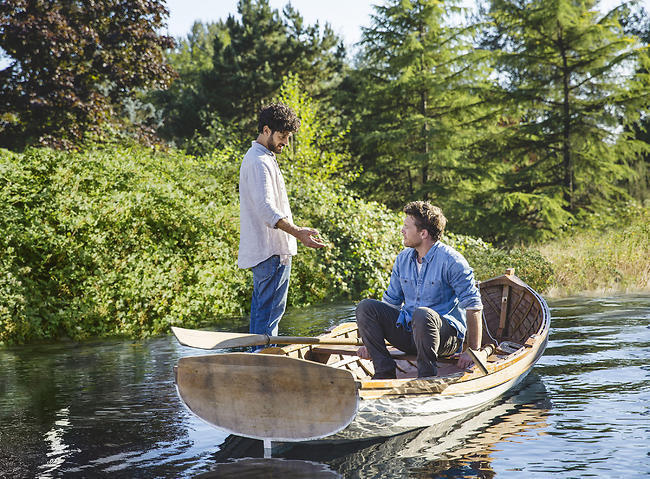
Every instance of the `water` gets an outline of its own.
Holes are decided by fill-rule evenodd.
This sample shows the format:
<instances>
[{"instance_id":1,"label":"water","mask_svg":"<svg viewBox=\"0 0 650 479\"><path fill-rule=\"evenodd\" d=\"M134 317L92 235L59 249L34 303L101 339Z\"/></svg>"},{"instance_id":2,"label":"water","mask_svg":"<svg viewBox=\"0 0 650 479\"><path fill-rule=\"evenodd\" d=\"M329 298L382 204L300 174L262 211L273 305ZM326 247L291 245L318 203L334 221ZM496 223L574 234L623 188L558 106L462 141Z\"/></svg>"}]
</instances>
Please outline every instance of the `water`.
<instances>
[{"instance_id":1,"label":"water","mask_svg":"<svg viewBox=\"0 0 650 479\"><path fill-rule=\"evenodd\" d=\"M461 420L383 440L336 447L299 446L279 452L279 458L263 459L261 442L228 437L192 416L178 401L172 379L172 366L180 357L197 353L169 337L140 341L105 341L79 344L65 343L0 350L0 477L5 478L266 478L393 478L594 477L630 478L650 476L650 296L627 296L597 299L571 298L551 302L552 321L550 340L546 352L519 392ZM283 320L280 333L291 335L315 334L353 317L353 304L343 304L291 312ZM233 323L223 329L242 331L247 326Z\"/></svg>"}]
</instances>

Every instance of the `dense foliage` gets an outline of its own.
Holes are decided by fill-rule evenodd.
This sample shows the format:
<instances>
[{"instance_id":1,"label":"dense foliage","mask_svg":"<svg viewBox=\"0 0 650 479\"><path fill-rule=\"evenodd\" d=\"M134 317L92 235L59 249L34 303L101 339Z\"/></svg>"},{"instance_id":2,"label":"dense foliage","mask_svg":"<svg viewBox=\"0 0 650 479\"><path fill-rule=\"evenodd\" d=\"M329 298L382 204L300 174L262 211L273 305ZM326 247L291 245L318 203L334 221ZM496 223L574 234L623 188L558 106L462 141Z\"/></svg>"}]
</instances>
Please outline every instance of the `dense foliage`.
<instances>
[{"instance_id":1,"label":"dense foliage","mask_svg":"<svg viewBox=\"0 0 650 479\"><path fill-rule=\"evenodd\" d=\"M0 153L0 202L4 214L0 217L2 258L0 266L0 341L21 341L64 336L75 338L116 334L141 335L168 331L170 324L196 325L226 317L243 316L248 312L252 283L249 272L237 269L235 260L238 243L238 206L236 194L236 162L243 153L227 152L200 160L180 154L152 153L140 147L127 148L114 145L109 148L92 148L80 153L65 153L44 149L31 149L22 154ZM352 199L349 191L319 183L300 186L300 201L296 201L296 215L323 231L333 246L321 252L303 252L297 258L290 304L298 305L318 301L376 293L385 279L381 273L390 263L397 229L395 216L380 205Z\"/></svg>"},{"instance_id":2,"label":"dense foliage","mask_svg":"<svg viewBox=\"0 0 650 479\"><path fill-rule=\"evenodd\" d=\"M626 289L647 280L647 223L648 182L650 86L650 20L635 0L602 14L594 1L488 0L474 18L466 15L459 1L389 0L378 6L353 61L347 61L342 43L328 25L306 25L295 8L272 9L268 0L238 0L238 15L212 24L196 23L174 49L172 39L159 34L167 12L161 0L72 2L12 0L0 3L0 55L10 62L0 73L0 148L0 181L0 343L67 336L73 338L118 334L138 336L167 331L170 324L196 325L248 314L252 284L249 271L236 269L238 234L237 168L255 133L257 108L276 99L296 109L303 126L280 157L296 223L317 228L329 244L324 250L301 249L293 264L289 303L295 306L342 298L379 297L386 286L394 257L401 248L401 206L410 199L428 199L442 207L450 222L444 240L463 253L481 280L502 274L507 266L540 292L574 283L585 289L606 277ZM147 148L128 139L130 128L156 127L159 137ZM558 237L540 253L530 242ZM22 147L47 144L55 149Z\"/></svg>"},{"instance_id":3,"label":"dense foliage","mask_svg":"<svg viewBox=\"0 0 650 479\"><path fill-rule=\"evenodd\" d=\"M158 34L168 13L161 0L138 1L96 0L91 2L7 0L0 3L0 47L8 57L9 66L0 71L0 147L18 147L37 142L61 146L70 146L81 138L88 128L95 128L109 117L113 106L132 93L134 89L148 87L158 88L167 86L172 77L172 71L164 61L163 51L174 46L173 39Z\"/></svg>"},{"instance_id":4,"label":"dense foliage","mask_svg":"<svg viewBox=\"0 0 650 479\"><path fill-rule=\"evenodd\" d=\"M200 159L178 153L158 153L136 146L110 145L106 147L90 147L81 152L65 153L47 149L30 149L19 155L0 149L0 227L4 233L0 241L0 342L17 342L60 337L80 338L121 334L136 336L167 332L171 324L194 326L247 315L252 287L250 272L236 268L238 236L237 166L243 152L225 151ZM323 301L381 296L387 284L394 257L401 248L401 215L387 210L383 205L358 200L341 183L318 181L305 175L299 168L290 168L289 179L294 215L301 223L317 227L330 245L322 250L301 249L294 262L289 304L297 306ZM547 286L547 265L543 261L527 269L520 259L467 236L449 234L445 240L463 252L475 265L479 279L502 274L506 266L515 266L523 277L532 279L531 285L541 288Z\"/></svg>"}]
</instances>

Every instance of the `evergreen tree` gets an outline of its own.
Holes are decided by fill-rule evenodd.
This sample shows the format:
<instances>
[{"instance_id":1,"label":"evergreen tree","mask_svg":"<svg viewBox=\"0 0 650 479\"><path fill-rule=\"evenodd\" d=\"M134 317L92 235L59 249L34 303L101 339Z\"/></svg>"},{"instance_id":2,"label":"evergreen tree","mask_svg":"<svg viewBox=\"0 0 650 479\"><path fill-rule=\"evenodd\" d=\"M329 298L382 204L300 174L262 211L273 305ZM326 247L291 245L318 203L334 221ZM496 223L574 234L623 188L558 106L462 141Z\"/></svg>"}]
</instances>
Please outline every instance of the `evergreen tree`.
<instances>
[{"instance_id":1,"label":"evergreen tree","mask_svg":"<svg viewBox=\"0 0 650 479\"><path fill-rule=\"evenodd\" d=\"M289 4L280 12L270 7L268 0L238 0L239 19L232 14L212 30L200 32L198 45L204 45L203 34L211 35L213 55L209 67L201 52L199 65L181 72L181 78L170 94L162 97L158 104L165 109L166 123L164 131L169 138L187 139L193 137L191 144L207 148L209 143L219 143L222 136L239 136L249 138L256 127L256 119L260 108L278 94L284 76L291 73L299 75L312 97L320 99L331 91L339 80L345 53L342 43L327 23L323 28L317 23L311 26L305 25L302 16ZM178 61L192 55L185 51L172 54Z\"/></svg>"},{"instance_id":2,"label":"evergreen tree","mask_svg":"<svg viewBox=\"0 0 650 479\"><path fill-rule=\"evenodd\" d=\"M520 237L544 237L579 212L594 211L626 195L619 182L632 174L628 164L648 147L624 128L638 120L638 111L647 111L649 85L647 76L635 74L635 68L646 56L636 38L625 34L621 21L628 10L623 5L604 14L596 10L596 1L552 0L491 0L485 14L492 27L483 43L497 53L498 84L491 97L504 111L501 127L495 137L485 144L485 154L501 158L500 164L492 164L503 180L490 185L491 191L485 192L483 202L486 207L483 212L494 226L498 217L504 220L495 228L494 235L504 235L503 226L511 226Z\"/></svg>"},{"instance_id":3,"label":"evergreen tree","mask_svg":"<svg viewBox=\"0 0 650 479\"><path fill-rule=\"evenodd\" d=\"M465 152L484 128L481 117L488 113L478 92L488 73L478 51L474 52L468 42L468 30L452 22L453 18L462 12L456 1L442 2L434 0L392 0L376 8L370 28L364 29L361 44L363 87L358 98L359 120L353 127L354 147L360 156L363 172L356 185L368 195L397 208L409 199L433 199L444 206L449 199L460 193L460 174L466 167Z\"/></svg>"},{"instance_id":4,"label":"evergreen tree","mask_svg":"<svg viewBox=\"0 0 650 479\"><path fill-rule=\"evenodd\" d=\"M215 38L213 65L213 71L203 79L208 84L212 94L210 98L211 104L224 120L246 121L255 119L260 108L279 91L283 77L289 73L296 73L309 87L309 93L318 99L342 67L344 52L341 42L327 23L322 32L319 24L305 26L301 15L289 4L283 9L283 15L269 6L268 0L240 0L238 6L241 22L230 15L225 23L227 36Z\"/></svg>"},{"instance_id":5,"label":"evergreen tree","mask_svg":"<svg viewBox=\"0 0 650 479\"><path fill-rule=\"evenodd\" d=\"M642 204L646 201L650 200L650 152L646 152L635 159L631 161L630 167L634 170L634 175L627 183L627 188L630 195ZM632 9L625 24L627 34L637 36L646 49L650 48L650 17L648 11L641 7L636 9ZM650 111L647 110L643 111L639 111L638 121L629 128L633 133L635 138L650 145ZM637 70L638 75L647 77L650 70L650 65L646 64L640 63ZM650 87L647 93L650 96Z\"/></svg>"},{"instance_id":6,"label":"evergreen tree","mask_svg":"<svg viewBox=\"0 0 650 479\"><path fill-rule=\"evenodd\" d=\"M224 22L204 23L196 21L189 32L185 37L178 40L176 49L167 52L167 60L179 75L168 89L150 92L148 98L158 108L163 118L163 123L157 131L161 136L170 140L192 138L196 131L204 132L209 131L222 133L215 135L209 135L209 141L213 142L212 148L223 146L219 143L225 141L227 136L223 131L218 116L207 114L204 110L207 93L202 78L213 69L214 44L216 38L227 38L227 32ZM195 154L200 151L190 151Z\"/></svg>"}]
</instances>

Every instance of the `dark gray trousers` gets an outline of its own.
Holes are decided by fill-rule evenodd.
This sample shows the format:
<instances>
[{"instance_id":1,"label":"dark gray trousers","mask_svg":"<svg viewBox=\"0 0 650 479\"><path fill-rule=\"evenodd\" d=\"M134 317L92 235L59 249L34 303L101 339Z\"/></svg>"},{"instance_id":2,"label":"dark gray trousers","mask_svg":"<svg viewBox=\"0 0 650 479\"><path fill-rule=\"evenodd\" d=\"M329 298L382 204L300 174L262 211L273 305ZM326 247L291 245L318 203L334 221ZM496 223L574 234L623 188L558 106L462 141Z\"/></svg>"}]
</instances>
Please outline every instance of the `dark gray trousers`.
<instances>
[{"instance_id":1,"label":"dark gray trousers","mask_svg":"<svg viewBox=\"0 0 650 479\"><path fill-rule=\"evenodd\" d=\"M359 303L356 309L357 324L363 341L371 356L376 374L391 373L395 371L396 363L390 356L385 344L385 340L398 349L408 354L417 354L418 377L428 377L437 375L437 356L445 356L453 354L458 350L460 343L456 329L438 315L434 310L424 307L416 308L411 321L412 333L396 325L399 314L398 310L383 302L372 299L365 299Z\"/></svg>"}]
</instances>

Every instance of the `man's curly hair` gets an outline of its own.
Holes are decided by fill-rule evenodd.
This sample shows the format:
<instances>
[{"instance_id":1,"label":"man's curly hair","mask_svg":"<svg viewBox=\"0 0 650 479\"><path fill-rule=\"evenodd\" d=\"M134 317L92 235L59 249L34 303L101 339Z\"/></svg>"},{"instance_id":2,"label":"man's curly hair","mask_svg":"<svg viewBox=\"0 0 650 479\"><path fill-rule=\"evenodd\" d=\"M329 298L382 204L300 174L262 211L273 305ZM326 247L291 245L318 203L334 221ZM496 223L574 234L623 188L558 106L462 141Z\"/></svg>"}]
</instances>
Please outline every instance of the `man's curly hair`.
<instances>
[{"instance_id":1,"label":"man's curly hair","mask_svg":"<svg viewBox=\"0 0 650 479\"><path fill-rule=\"evenodd\" d=\"M275 132L296 132L299 128L301 123L292 109L285 105L278 103L263 107L258 116L258 133L262 133L265 125L269 127L272 133Z\"/></svg>"},{"instance_id":2,"label":"man's curly hair","mask_svg":"<svg viewBox=\"0 0 650 479\"><path fill-rule=\"evenodd\" d=\"M445 228L447 220L440 208L424 201L415 201L407 204L403 210L405 214L413 217L418 230L426 229L433 240L436 241L440 240Z\"/></svg>"}]
</instances>

